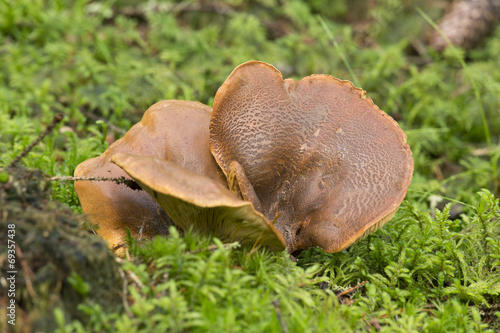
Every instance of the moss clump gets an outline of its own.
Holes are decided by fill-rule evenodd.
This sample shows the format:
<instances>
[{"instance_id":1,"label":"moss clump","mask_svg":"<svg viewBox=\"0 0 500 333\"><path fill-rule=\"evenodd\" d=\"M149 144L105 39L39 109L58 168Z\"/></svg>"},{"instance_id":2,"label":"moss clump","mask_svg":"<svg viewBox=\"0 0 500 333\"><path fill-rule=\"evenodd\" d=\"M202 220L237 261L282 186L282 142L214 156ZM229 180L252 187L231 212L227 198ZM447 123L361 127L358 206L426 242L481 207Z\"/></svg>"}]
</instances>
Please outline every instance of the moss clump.
<instances>
[{"instance_id":1,"label":"moss clump","mask_svg":"<svg viewBox=\"0 0 500 333\"><path fill-rule=\"evenodd\" d=\"M18 332L39 331L54 331L56 325L53 314L56 307L60 308L67 319L84 319L86 315L78 311L77 305L84 301L99 304L105 308L116 309L121 303L121 284L118 264L102 239L92 233L91 229L83 224L81 217L77 217L70 209L49 199L50 188L41 171L16 168L1 171L9 177L2 177L0 184L0 258L2 273L0 279L2 290L7 290L11 287L6 278L11 275L6 271L15 271L15 293L16 309L15 326L8 325L3 319L0 325L0 331L6 331L6 325ZM0 300L0 316L6 318L6 309L11 297L5 294ZM15 241L15 267L10 266L8 250L13 248Z\"/></svg>"}]
</instances>

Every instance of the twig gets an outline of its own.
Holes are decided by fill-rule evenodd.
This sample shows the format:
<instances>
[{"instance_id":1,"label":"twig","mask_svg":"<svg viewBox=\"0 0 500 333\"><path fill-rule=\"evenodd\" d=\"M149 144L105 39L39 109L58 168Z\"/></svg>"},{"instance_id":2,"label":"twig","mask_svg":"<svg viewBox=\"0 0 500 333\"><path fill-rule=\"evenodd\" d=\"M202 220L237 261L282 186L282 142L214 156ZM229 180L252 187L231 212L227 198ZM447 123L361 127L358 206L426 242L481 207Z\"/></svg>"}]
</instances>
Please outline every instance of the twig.
<instances>
[{"instance_id":1,"label":"twig","mask_svg":"<svg viewBox=\"0 0 500 333\"><path fill-rule=\"evenodd\" d=\"M142 189L134 180L123 177L82 177L62 176L55 176L47 179L50 181L111 181L117 184L123 184L132 189L135 190L141 191Z\"/></svg>"},{"instance_id":2,"label":"twig","mask_svg":"<svg viewBox=\"0 0 500 333\"><path fill-rule=\"evenodd\" d=\"M377 331L381 331L382 328L379 321L375 318L372 318L369 323L371 327L372 327Z\"/></svg>"},{"instance_id":3,"label":"twig","mask_svg":"<svg viewBox=\"0 0 500 333\"><path fill-rule=\"evenodd\" d=\"M140 280L136 274L129 270L127 270L127 273L130 278L141 288L145 288L145 286Z\"/></svg>"},{"instance_id":4,"label":"twig","mask_svg":"<svg viewBox=\"0 0 500 333\"><path fill-rule=\"evenodd\" d=\"M64 116L62 113L57 113L54 117L52 121L46 128L39 136L36 140L32 142L29 146L25 148L23 152L16 157L7 167L8 168L12 167L16 164L24 157L38 144L43 140L45 136L52 132L55 127L59 122L63 120Z\"/></svg>"},{"instance_id":5,"label":"twig","mask_svg":"<svg viewBox=\"0 0 500 333\"><path fill-rule=\"evenodd\" d=\"M365 281L353 287L343 291L336 295L338 299L339 298L342 297L354 291L364 285L368 283L368 281Z\"/></svg>"},{"instance_id":6,"label":"twig","mask_svg":"<svg viewBox=\"0 0 500 333\"><path fill-rule=\"evenodd\" d=\"M129 248L128 244L129 245L127 241L123 241L125 242L120 243L112 248L113 253L114 252L122 248L125 253L125 258L126 256L129 260L130 258ZM145 239L135 239L136 243L140 245ZM118 256L117 259L120 259Z\"/></svg>"},{"instance_id":7,"label":"twig","mask_svg":"<svg viewBox=\"0 0 500 333\"><path fill-rule=\"evenodd\" d=\"M280 211L279 211L274 218L272 222L273 225L275 225L278 218L280 217L281 213Z\"/></svg>"},{"instance_id":8,"label":"twig","mask_svg":"<svg viewBox=\"0 0 500 333\"><path fill-rule=\"evenodd\" d=\"M131 317L133 316L132 312L130 311L130 307L127 300L127 280L124 271L121 269L119 269L119 273L123 281L122 290L122 302L125 310L128 316Z\"/></svg>"},{"instance_id":9,"label":"twig","mask_svg":"<svg viewBox=\"0 0 500 333\"><path fill-rule=\"evenodd\" d=\"M114 252L122 248L124 248L128 245L127 244L126 242L122 243L121 243L117 245L114 247L113 247L112 251Z\"/></svg>"},{"instance_id":10,"label":"twig","mask_svg":"<svg viewBox=\"0 0 500 333\"><path fill-rule=\"evenodd\" d=\"M371 328L372 326L369 322L365 317L366 313L363 313L361 317L363 320L368 326L369 327ZM367 330L369 330L368 328Z\"/></svg>"},{"instance_id":11,"label":"twig","mask_svg":"<svg viewBox=\"0 0 500 333\"><path fill-rule=\"evenodd\" d=\"M282 315L280 307L280 302L279 300L275 300L271 303L274 305L277 318L279 322L283 333L288 333L288 329Z\"/></svg>"},{"instance_id":12,"label":"twig","mask_svg":"<svg viewBox=\"0 0 500 333\"><path fill-rule=\"evenodd\" d=\"M24 274L25 281L26 283L26 287L28 292L32 298L36 298L38 296L33 288L31 279L34 275L34 274L30 267L27 265L26 260L22 251L20 247L16 243L16 254L20 261L21 268Z\"/></svg>"},{"instance_id":13,"label":"twig","mask_svg":"<svg viewBox=\"0 0 500 333\"><path fill-rule=\"evenodd\" d=\"M480 148L472 151L471 154L473 156L479 157L483 156L490 155L491 148Z\"/></svg>"},{"instance_id":14,"label":"twig","mask_svg":"<svg viewBox=\"0 0 500 333\"><path fill-rule=\"evenodd\" d=\"M433 309L422 308L424 309L420 309L425 312L429 315L431 315L435 317L437 317L437 315L431 310Z\"/></svg>"},{"instance_id":15,"label":"twig","mask_svg":"<svg viewBox=\"0 0 500 333\"><path fill-rule=\"evenodd\" d=\"M397 321L397 316L402 314L404 311L404 309L399 309L399 313L395 314L395 316L394 316ZM381 315L380 318L382 319L390 317L388 314L383 314L385 315Z\"/></svg>"}]
</instances>

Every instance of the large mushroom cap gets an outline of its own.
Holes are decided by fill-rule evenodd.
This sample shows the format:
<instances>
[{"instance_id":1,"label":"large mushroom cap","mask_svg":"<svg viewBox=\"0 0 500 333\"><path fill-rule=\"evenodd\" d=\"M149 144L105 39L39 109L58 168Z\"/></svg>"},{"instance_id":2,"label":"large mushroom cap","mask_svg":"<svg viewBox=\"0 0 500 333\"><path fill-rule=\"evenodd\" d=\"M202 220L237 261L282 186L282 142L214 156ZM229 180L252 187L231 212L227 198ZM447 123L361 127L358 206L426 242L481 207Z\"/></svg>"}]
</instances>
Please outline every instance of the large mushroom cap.
<instances>
[{"instance_id":1,"label":"large mushroom cap","mask_svg":"<svg viewBox=\"0 0 500 333\"><path fill-rule=\"evenodd\" d=\"M208 128L211 114L211 108L198 102L171 100L156 103L146 111L141 121L130 129L123 138L115 142L100 156L85 161L76 167L75 176L102 177L123 177L130 178L124 171L110 161L111 156L119 152L141 155L156 156L186 168L191 171L204 175L225 185L225 178L210 152ZM168 234L168 226L171 222L161 207L145 191L135 191L123 185L118 185L112 182L94 181L76 181L75 188L84 213L88 214L92 221L101 227L96 231L113 247L122 242L128 227L135 238L149 238L159 234Z\"/></svg>"},{"instance_id":2,"label":"large mushroom cap","mask_svg":"<svg viewBox=\"0 0 500 333\"><path fill-rule=\"evenodd\" d=\"M145 190L162 206L178 227L185 230L191 227L198 231L217 236L223 240L262 245L273 251L282 251L285 247L283 237L263 215L255 210L251 203L240 200L223 185L207 177L187 170L163 159L145 156L137 156L121 153L113 155L111 161L122 168Z\"/></svg>"},{"instance_id":3,"label":"large mushroom cap","mask_svg":"<svg viewBox=\"0 0 500 333\"><path fill-rule=\"evenodd\" d=\"M376 106L363 90L356 88L349 82L325 75L311 75L297 82L291 79L283 80L281 73L271 65L252 60L237 67L220 88L215 96L210 129L210 143L212 152L228 179L228 183L239 182L236 193L260 206L263 214L270 220L278 216L275 226L283 233L289 252L317 245L328 252L340 251L368 232L373 231L391 218L404 198L412 176L413 162L406 136L395 121Z\"/></svg>"}]
</instances>

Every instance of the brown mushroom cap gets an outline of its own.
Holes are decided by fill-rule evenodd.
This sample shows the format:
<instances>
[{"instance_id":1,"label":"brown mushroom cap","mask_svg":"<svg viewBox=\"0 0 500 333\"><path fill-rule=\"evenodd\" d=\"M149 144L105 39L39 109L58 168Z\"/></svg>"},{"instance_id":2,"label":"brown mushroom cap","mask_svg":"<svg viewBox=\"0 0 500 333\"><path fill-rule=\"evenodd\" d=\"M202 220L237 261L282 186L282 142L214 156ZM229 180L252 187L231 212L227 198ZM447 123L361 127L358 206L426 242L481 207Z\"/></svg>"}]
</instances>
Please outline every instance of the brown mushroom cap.
<instances>
[{"instance_id":1,"label":"brown mushroom cap","mask_svg":"<svg viewBox=\"0 0 500 333\"><path fill-rule=\"evenodd\" d=\"M168 160L189 170L206 176L222 184L226 183L225 178L210 152L208 130L211 113L211 108L198 102L171 100L156 103L146 111L141 121L130 129L123 138L115 142L100 156L85 161L76 167L75 176L104 177L130 177L121 169L110 161L111 156L119 152L141 155L154 156ZM171 222L161 207L145 191L135 191L123 185L118 185L112 182L94 181L76 181L75 188L84 213L90 216L91 221L99 225L98 233L113 247L122 242L128 227L133 236L139 238L149 238L159 234L168 234L168 226Z\"/></svg>"},{"instance_id":2,"label":"brown mushroom cap","mask_svg":"<svg viewBox=\"0 0 500 333\"><path fill-rule=\"evenodd\" d=\"M112 156L111 161L122 168L146 191L162 206L178 227L185 230L191 227L198 231L216 236L225 241L236 241L264 246L273 251L282 251L286 247L282 236L268 220L260 213L256 211L250 202L240 200L224 186L208 177L190 171L166 160L147 156L137 156L121 153Z\"/></svg>"},{"instance_id":3,"label":"brown mushroom cap","mask_svg":"<svg viewBox=\"0 0 500 333\"><path fill-rule=\"evenodd\" d=\"M283 233L289 252L317 245L327 252L340 251L368 232L373 231L392 218L405 195L412 177L413 161L406 136L393 119L378 108L362 89L355 88L350 81L342 81L327 75L311 75L297 82L291 79L283 80L281 73L271 65L252 60L237 67L220 88L215 96L210 129L210 143L212 152L229 181L240 181L239 192L242 197L261 205L261 212L270 220L278 216L275 226Z\"/></svg>"}]
</instances>

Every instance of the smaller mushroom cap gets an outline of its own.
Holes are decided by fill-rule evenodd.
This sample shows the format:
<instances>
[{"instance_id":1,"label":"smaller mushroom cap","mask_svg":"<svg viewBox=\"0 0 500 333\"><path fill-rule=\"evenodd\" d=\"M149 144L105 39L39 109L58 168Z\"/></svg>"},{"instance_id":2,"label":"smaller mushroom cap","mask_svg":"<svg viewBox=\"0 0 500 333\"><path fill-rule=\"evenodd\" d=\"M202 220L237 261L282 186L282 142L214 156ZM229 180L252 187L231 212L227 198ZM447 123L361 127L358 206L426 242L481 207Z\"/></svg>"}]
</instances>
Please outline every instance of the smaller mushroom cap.
<instances>
[{"instance_id":1,"label":"smaller mushroom cap","mask_svg":"<svg viewBox=\"0 0 500 333\"><path fill-rule=\"evenodd\" d=\"M189 170L204 175L222 184L226 184L225 177L215 161L209 149L209 134L208 130L211 114L211 108L199 102L172 100L165 100L152 105L145 113L140 122L135 125L120 139L115 142L100 156L86 160L77 166L74 176L97 177L124 177L131 179L121 168L110 162L111 156L119 152L141 155L153 156L168 160ZM83 213L88 215L92 222L99 225L97 233L107 240L111 248L123 242L127 228L135 238L150 238L159 234L168 235L168 227L172 223L161 207L145 191L138 191L113 182L95 181L76 181L75 188L81 204Z\"/></svg>"},{"instance_id":2,"label":"smaller mushroom cap","mask_svg":"<svg viewBox=\"0 0 500 333\"><path fill-rule=\"evenodd\" d=\"M250 202L240 200L224 186L210 178L190 171L165 160L147 156L138 156L122 153L113 155L111 161L119 166L124 170L167 211L169 216L179 228L184 229L191 227L200 232L211 234L225 241L236 241L252 245L261 245L272 251L281 251L285 249L285 243L283 237L269 221L260 213L256 211Z\"/></svg>"}]
</instances>

